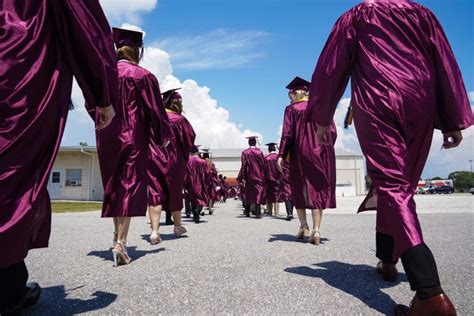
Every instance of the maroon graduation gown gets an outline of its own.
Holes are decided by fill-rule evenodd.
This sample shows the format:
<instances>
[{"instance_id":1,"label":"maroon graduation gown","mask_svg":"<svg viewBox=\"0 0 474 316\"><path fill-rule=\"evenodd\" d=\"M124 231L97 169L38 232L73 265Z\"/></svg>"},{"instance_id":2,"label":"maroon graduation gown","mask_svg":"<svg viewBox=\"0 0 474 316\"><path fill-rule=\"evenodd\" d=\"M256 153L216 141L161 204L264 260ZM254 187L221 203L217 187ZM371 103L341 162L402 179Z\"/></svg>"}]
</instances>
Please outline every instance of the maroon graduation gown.
<instances>
[{"instance_id":1,"label":"maroon graduation gown","mask_svg":"<svg viewBox=\"0 0 474 316\"><path fill-rule=\"evenodd\" d=\"M263 154L259 148L252 147L243 151L241 157L241 163L242 163L238 178L239 181L246 181L243 189L245 202L247 204L265 204L265 182L266 174L265 159Z\"/></svg>"},{"instance_id":2,"label":"maroon graduation gown","mask_svg":"<svg viewBox=\"0 0 474 316\"><path fill-rule=\"evenodd\" d=\"M290 201L292 200L291 193L291 188L289 178L289 172L290 174L289 166L289 162L285 160L284 159L283 166L283 171L282 171L279 183L277 202L285 202Z\"/></svg>"},{"instance_id":3,"label":"maroon graduation gown","mask_svg":"<svg viewBox=\"0 0 474 316\"><path fill-rule=\"evenodd\" d=\"M147 186L150 194L160 203L166 187L166 181L163 170L156 168L152 162L162 157L159 147L170 139L170 129L168 120L161 97L158 81L152 73L136 64L121 59L118 64L119 78L119 97L114 104L116 115L111 125L103 130L96 132L99 160L104 189L104 201L102 213L102 217L122 217L145 216L147 208Z\"/></svg>"},{"instance_id":4,"label":"maroon graduation gown","mask_svg":"<svg viewBox=\"0 0 474 316\"><path fill-rule=\"evenodd\" d=\"M316 125L314 122L306 123L304 117L307 105L307 101L303 101L286 106L285 112L279 153L281 157L289 159L290 165L290 180L293 205L298 209L323 209L336 207L335 190L336 177L335 162L335 151L333 145L321 145L318 141L316 135ZM331 128L334 143L336 138L336 128L332 121Z\"/></svg>"},{"instance_id":5,"label":"maroon graduation gown","mask_svg":"<svg viewBox=\"0 0 474 316\"><path fill-rule=\"evenodd\" d=\"M187 171L184 184L185 188L188 193L189 200L192 206L196 206L198 205L203 206L208 205L209 201L208 190L208 184L209 180L208 171L208 165L207 161L203 159L198 155L190 156L187 166Z\"/></svg>"},{"instance_id":6,"label":"maroon graduation gown","mask_svg":"<svg viewBox=\"0 0 474 316\"><path fill-rule=\"evenodd\" d=\"M278 169L277 162L278 158L278 154L274 153L270 153L265 157L266 175L265 183L266 191L266 203L274 203L278 202L280 184L281 173Z\"/></svg>"},{"instance_id":7,"label":"maroon graduation gown","mask_svg":"<svg viewBox=\"0 0 474 316\"><path fill-rule=\"evenodd\" d=\"M62 138L70 101L73 75L78 82L88 103L92 106L109 106L117 96L117 73L116 60L110 28L98 1L63 0L59 1L35 0L2 0L0 13L0 106L0 268L5 268L24 259L29 249L47 247L50 233L51 208L47 187L48 179Z\"/></svg>"},{"instance_id":8,"label":"maroon graduation gown","mask_svg":"<svg viewBox=\"0 0 474 316\"><path fill-rule=\"evenodd\" d=\"M183 207L183 196L184 180L187 170L187 163L189 159L190 152L196 136L192 126L185 117L178 113L166 110L169 119L173 138L169 146L165 148L161 147L160 150L161 154L168 157L165 161L169 162L165 168L165 172L167 185L169 191L164 202L164 209L175 211L181 210ZM161 164L162 160L156 160L155 163Z\"/></svg>"},{"instance_id":9,"label":"maroon graduation gown","mask_svg":"<svg viewBox=\"0 0 474 316\"><path fill-rule=\"evenodd\" d=\"M372 180L372 188L359 210L377 209L377 231L393 236L395 240L394 260L398 259L404 250L424 242L413 196L428 155L435 127L445 131L462 130L472 125L472 113L460 71L447 39L437 19L427 8L408 0L376 0L358 5L341 16L335 25L317 64L312 80L307 118L323 126L330 125L338 102L350 77L352 82L352 103L354 110L354 122L362 150L366 158L368 172Z\"/></svg>"}]
</instances>

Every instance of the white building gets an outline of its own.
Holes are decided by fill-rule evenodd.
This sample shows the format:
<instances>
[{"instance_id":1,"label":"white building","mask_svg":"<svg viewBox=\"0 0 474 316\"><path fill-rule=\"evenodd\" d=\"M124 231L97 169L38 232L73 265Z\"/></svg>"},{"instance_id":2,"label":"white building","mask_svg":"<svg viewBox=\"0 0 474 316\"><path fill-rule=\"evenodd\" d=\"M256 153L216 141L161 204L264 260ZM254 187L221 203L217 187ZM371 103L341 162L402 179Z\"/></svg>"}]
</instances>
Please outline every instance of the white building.
<instances>
[{"instance_id":1,"label":"white building","mask_svg":"<svg viewBox=\"0 0 474 316\"><path fill-rule=\"evenodd\" d=\"M96 147L89 146L83 147L61 147L53 167L48 184L48 188L51 199L74 200L102 200L103 196L103 189ZM365 194L365 177L363 156L347 152L336 151L336 171L337 175L336 194L339 196L348 196L361 195ZM237 177L241 163L241 153L243 149L213 149L211 155L219 172L229 178L233 178ZM266 148L262 152L267 153Z\"/></svg>"}]
</instances>

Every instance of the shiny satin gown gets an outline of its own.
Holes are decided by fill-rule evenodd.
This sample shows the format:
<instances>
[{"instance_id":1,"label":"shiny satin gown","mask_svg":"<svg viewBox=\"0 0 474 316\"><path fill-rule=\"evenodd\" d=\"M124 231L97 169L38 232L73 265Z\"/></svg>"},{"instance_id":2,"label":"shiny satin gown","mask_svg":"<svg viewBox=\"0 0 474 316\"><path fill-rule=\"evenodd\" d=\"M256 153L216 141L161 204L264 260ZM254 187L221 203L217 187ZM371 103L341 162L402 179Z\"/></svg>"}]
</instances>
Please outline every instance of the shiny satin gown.
<instances>
[{"instance_id":1,"label":"shiny satin gown","mask_svg":"<svg viewBox=\"0 0 474 316\"><path fill-rule=\"evenodd\" d=\"M35 0L2 0L0 7L0 191L0 268L5 268L24 259L31 248L48 247L51 223L51 207L47 187L49 177L63 134L70 102L73 75L78 82L86 100L92 107L110 105L117 96L117 67L111 30L98 1L63 0L59 1Z\"/></svg>"},{"instance_id":2,"label":"shiny satin gown","mask_svg":"<svg viewBox=\"0 0 474 316\"><path fill-rule=\"evenodd\" d=\"M265 183L266 173L265 160L264 156L260 149L253 147L243 150L241 158L242 163L238 178L239 181L245 180L245 185L242 189L244 198L246 204L266 204Z\"/></svg>"},{"instance_id":3,"label":"shiny satin gown","mask_svg":"<svg viewBox=\"0 0 474 316\"><path fill-rule=\"evenodd\" d=\"M274 203L278 202L278 198L280 195L279 191L280 187L279 182L280 184L281 173L278 169L277 162L278 154L274 153L270 153L265 157L266 175L265 183L266 191L266 203Z\"/></svg>"},{"instance_id":4,"label":"shiny satin gown","mask_svg":"<svg viewBox=\"0 0 474 316\"><path fill-rule=\"evenodd\" d=\"M169 122L161 97L158 81L154 75L140 66L126 60L120 60L118 64L119 80L119 97L114 104L116 116L110 126L102 130L96 132L97 144L101 172L104 188L104 201L102 213L102 217L122 217L145 216L147 208L147 193L152 205L162 204L167 190L165 171L157 167L153 160L162 159L164 164L168 163L169 158L161 153L160 147L171 139L171 134Z\"/></svg>"},{"instance_id":5,"label":"shiny satin gown","mask_svg":"<svg viewBox=\"0 0 474 316\"><path fill-rule=\"evenodd\" d=\"M324 209L336 207L335 188L336 181L335 152L333 145L323 145L318 142L316 135L316 124L305 122L305 113L307 105L307 101L303 100L287 106L285 111L279 155L284 158L289 159L289 176L291 188L292 200L296 209ZM336 129L334 123L331 123L331 130L334 143L336 136Z\"/></svg>"},{"instance_id":6,"label":"shiny satin gown","mask_svg":"<svg viewBox=\"0 0 474 316\"><path fill-rule=\"evenodd\" d=\"M431 11L415 2L404 0L372 0L360 4L343 14L336 23L322 52L313 75L306 119L326 127L331 123L337 104L344 92L350 77L352 84L352 102L356 130L362 150L366 158L368 173L372 180L372 188L359 210L377 210L377 231L391 236L395 239L394 261L406 250L424 242L413 197L430 149L434 128L438 128L445 132L465 129L472 125L472 113L459 67L441 26Z\"/></svg>"}]
</instances>

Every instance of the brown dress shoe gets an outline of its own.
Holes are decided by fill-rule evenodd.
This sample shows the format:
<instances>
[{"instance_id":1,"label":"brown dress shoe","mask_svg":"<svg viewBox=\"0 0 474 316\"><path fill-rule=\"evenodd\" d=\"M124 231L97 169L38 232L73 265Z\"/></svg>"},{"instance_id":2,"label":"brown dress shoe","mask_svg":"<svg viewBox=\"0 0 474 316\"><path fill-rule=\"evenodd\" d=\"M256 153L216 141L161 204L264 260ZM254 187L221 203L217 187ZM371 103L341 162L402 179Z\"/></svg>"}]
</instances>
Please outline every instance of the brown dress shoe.
<instances>
[{"instance_id":1,"label":"brown dress shoe","mask_svg":"<svg viewBox=\"0 0 474 316\"><path fill-rule=\"evenodd\" d=\"M446 294L440 294L429 299L423 300L418 299L415 295L409 307L404 305L397 305L395 308L395 315L400 316L456 316L456 311L454 306Z\"/></svg>"},{"instance_id":2,"label":"brown dress shoe","mask_svg":"<svg viewBox=\"0 0 474 316\"><path fill-rule=\"evenodd\" d=\"M397 280L398 272L395 264L390 264L384 263L381 261L379 261L376 267L376 270L382 277L386 282L396 282Z\"/></svg>"}]
</instances>

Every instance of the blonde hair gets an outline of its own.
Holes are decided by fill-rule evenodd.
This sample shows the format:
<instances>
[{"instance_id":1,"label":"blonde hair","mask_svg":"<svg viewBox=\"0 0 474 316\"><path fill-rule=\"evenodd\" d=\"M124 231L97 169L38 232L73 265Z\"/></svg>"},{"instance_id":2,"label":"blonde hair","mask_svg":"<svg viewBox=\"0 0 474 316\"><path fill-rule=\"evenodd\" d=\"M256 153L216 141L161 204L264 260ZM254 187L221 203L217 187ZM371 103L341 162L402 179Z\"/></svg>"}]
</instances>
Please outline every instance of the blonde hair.
<instances>
[{"instance_id":1,"label":"blonde hair","mask_svg":"<svg viewBox=\"0 0 474 316\"><path fill-rule=\"evenodd\" d=\"M166 108L172 111L177 113L182 114L183 110L183 105L181 100L178 100L174 99L166 105L165 104L165 108Z\"/></svg>"},{"instance_id":2,"label":"blonde hair","mask_svg":"<svg viewBox=\"0 0 474 316\"><path fill-rule=\"evenodd\" d=\"M142 48L127 46L122 46L116 50L117 58L120 59L125 59L136 64L140 62L143 52Z\"/></svg>"},{"instance_id":3,"label":"blonde hair","mask_svg":"<svg viewBox=\"0 0 474 316\"><path fill-rule=\"evenodd\" d=\"M290 90L288 94L291 101L291 103L295 103L299 102L303 99L307 98L309 95L309 91L303 89L300 89L296 90Z\"/></svg>"}]
</instances>

